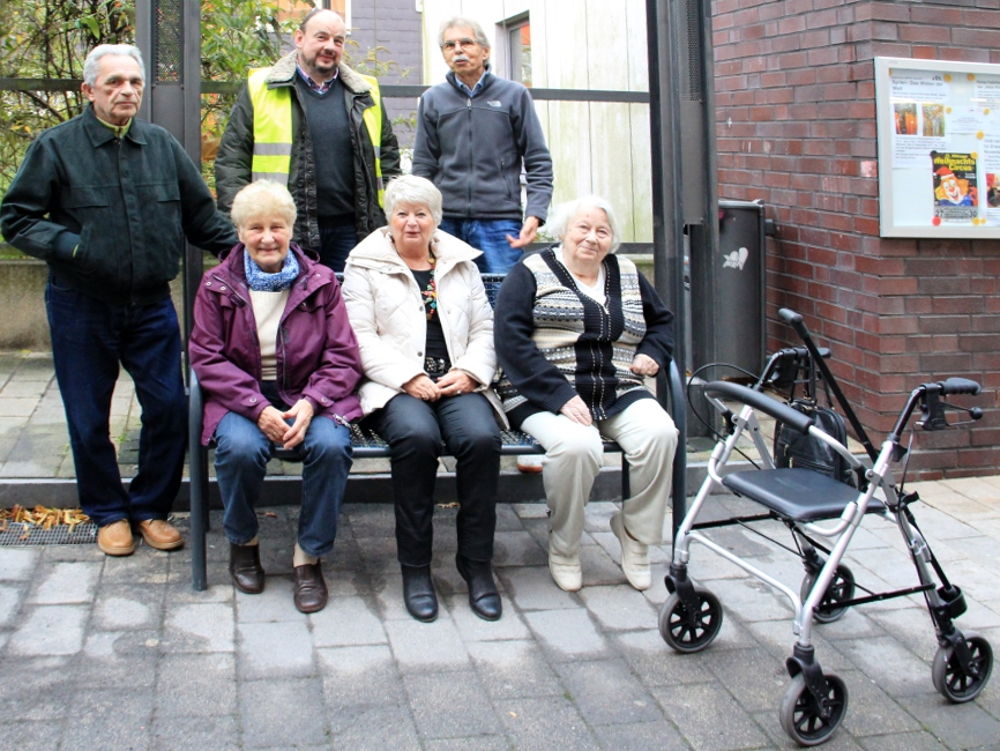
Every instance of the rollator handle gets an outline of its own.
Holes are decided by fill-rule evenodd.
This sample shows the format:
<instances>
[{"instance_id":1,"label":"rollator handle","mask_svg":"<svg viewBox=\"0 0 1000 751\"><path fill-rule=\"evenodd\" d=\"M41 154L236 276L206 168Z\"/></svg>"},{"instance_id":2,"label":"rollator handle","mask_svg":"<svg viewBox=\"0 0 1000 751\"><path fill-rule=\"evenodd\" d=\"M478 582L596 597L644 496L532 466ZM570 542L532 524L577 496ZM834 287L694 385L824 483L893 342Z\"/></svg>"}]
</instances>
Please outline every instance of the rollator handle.
<instances>
[{"instance_id":1,"label":"rollator handle","mask_svg":"<svg viewBox=\"0 0 1000 751\"><path fill-rule=\"evenodd\" d=\"M760 392L739 384L723 381L713 381L706 384L703 388L704 393L709 396L738 401L764 413L787 425L796 431L805 434L814 423L814 418L783 403L771 398Z\"/></svg>"},{"instance_id":2,"label":"rollator handle","mask_svg":"<svg viewBox=\"0 0 1000 751\"><path fill-rule=\"evenodd\" d=\"M937 384L940 388L941 395L962 394L966 394L975 395L980 393L981 389L980 384L970 379L953 377Z\"/></svg>"},{"instance_id":3,"label":"rollator handle","mask_svg":"<svg viewBox=\"0 0 1000 751\"><path fill-rule=\"evenodd\" d=\"M778 310L779 317L787 324L792 325L801 324L803 319L801 314L786 308L782 308Z\"/></svg>"}]
</instances>

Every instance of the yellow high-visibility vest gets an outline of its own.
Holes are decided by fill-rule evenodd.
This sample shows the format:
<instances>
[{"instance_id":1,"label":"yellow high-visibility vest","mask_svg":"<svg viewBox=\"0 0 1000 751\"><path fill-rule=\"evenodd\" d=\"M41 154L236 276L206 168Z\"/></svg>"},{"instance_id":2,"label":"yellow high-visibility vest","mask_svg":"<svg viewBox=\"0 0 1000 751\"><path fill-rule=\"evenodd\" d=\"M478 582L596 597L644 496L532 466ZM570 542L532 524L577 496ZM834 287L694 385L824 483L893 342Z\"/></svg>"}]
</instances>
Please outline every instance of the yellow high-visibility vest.
<instances>
[{"instance_id":1,"label":"yellow high-visibility vest","mask_svg":"<svg viewBox=\"0 0 1000 751\"><path fill-rule=\"evenodd\" d=\"M253 124L254 144L251 169L253 180L268 179L287 185L291 164L291 153L292 149L291 86L269 88L266 81L270 68L260 68L251 71L248 80L248 89L253 108ZM374 77L362 76L371 86L370 93L374 104L363 112L362 119L373 148L375 158L374 165L379 207L383 206L384 190L380 157L382 112L379 85Z\"/></svg>"}]
</instances>

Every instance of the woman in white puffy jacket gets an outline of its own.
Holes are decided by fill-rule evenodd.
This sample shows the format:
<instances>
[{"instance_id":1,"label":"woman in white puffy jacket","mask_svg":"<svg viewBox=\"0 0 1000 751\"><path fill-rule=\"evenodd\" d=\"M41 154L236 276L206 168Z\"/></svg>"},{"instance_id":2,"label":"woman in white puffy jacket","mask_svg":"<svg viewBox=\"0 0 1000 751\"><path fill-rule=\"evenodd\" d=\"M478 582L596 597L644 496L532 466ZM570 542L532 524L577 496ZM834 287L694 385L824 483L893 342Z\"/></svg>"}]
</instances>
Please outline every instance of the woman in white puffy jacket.
<instances>
[{"instance_id":1,"label":"woman in white puffy jacket","mask_svg":"<svg viewBox=\"0 0 1000 751\"><path fill-rule=\"evenodd\" d=\"M366 422L389 443L395 506L397 550L403 578L404 600L409 614L424 622L435 620L439 608L431 576L434 491L438 460L443 444L455 458L458 498L456 567L468 585L470 607L481 619L498 620L503 610L491 568L500 446L499 420L505 419L498 399L491 387L496 368L493 340L493 314L474 260L480 253L459 239L436 229L442 218L442 195L430 181L413 175L394 179L385 190L385 208L389 226L374 231L351 251L344 271L343 293L349 316L360 347L364 378L359 391Z\"/></svg>"}]
</instances>

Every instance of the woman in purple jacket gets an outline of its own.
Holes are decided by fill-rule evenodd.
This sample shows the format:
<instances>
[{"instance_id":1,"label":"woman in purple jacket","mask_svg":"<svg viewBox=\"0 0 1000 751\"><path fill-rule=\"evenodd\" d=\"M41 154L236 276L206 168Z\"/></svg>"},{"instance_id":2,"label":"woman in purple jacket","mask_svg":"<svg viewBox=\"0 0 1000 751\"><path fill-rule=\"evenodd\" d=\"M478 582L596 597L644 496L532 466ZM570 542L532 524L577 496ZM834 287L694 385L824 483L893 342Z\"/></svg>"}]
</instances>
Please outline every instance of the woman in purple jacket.
<instances>
[{"instance_id":1,"label":"woman in purple jacket","mask_svg":"<svg viewBox=\"0 0 1000 751\"><path fill-rule=\"evenodd\" d=\"M252 595L264 590L264 572L260 564L257 517L254 511L268 462L276 447L298 450L303 460L302 504L293 559L295 605L302 613L321 611L328 599L319 558L332 550L342 498L352 460L347 422L362 415L355 389L362 373L359 352L334 274L290 242L297 211L288 190L275 182L258 181L243 188L234 198L231 215L241 241L202 279L194 305L194 324L189 344L190 360L200 382L205 402L202 443L216 442L215 467L224 507L224 528L230 543L230 573L236 589Z\"/></svg>"}]
</instances>

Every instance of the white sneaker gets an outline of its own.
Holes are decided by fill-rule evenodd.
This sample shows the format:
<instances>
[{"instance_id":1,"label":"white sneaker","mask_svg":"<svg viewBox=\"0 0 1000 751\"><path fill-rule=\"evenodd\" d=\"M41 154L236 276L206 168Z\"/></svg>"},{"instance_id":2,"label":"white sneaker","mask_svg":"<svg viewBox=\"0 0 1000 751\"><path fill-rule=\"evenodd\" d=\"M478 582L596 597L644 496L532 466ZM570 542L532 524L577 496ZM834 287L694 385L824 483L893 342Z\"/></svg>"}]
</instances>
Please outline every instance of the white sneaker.
<instances>
[{"instance_id":1,"label":"white sneaker","mask_svg":"<svg viewBox=\"0 0 1000 751\"><path fill-rule=\"evenodd\" d=\"M564 556L549 550L549 567L552 578L559 588L568 592L575 592L580 590L582 586L582 571L579 556Z\"/></svg>"},{"instance_id":2,"label":"white sneaker","mask_svg":"<svg viewBox=\"0 0 1000 751\"><path fill-rule=\"evenodd\" d=\"M611 517L610 524L611 530L619 540L621 548L621 567L630 585L637 590L642 591L648 589L651 584L651 576L648 552L648 546L631 538L627 533L624 527L620 511Z\"/></svg>"},{"instance_id":3,"label":"white sneaker","mask_svg":"<svg viewBox=\"0 0 1000 751\"><path fill-rule=\"evenodd\" d=\"M544 455L534 454L517 455L517 468L521 473L535 474L543 472L543 463Z\"/></svg>"}]
</instances>

